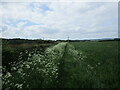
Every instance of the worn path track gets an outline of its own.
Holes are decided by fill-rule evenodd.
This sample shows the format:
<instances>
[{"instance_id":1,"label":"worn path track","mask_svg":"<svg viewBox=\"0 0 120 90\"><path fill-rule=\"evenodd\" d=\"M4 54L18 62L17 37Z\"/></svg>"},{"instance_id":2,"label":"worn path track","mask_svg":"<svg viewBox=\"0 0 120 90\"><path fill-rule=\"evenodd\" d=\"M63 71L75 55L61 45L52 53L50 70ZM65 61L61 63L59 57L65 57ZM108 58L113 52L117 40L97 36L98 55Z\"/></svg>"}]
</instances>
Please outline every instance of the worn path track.
<instances>
[{"instance_id":1,"label":"worn path track","mask_svg":"<svg viewBox=\"0 0 120 90\"><path fill-rule=\"evenodd\" d=\"M78 59L79 55L74 55L74 52L73 53L69 51L72 50L74 51L77 52L74 48L73 45L71 49L71 45L68 43L67 42L64 48L64 50L63 54L64 52L63 56L60 61L59 71L58 82L58 87L61 88L61 87L64 88L69 87L69 83L72 83L75 79L73 76L76 74L77 76L77 72L76 72L75 69L79 64L80 66L79 61L79 57ZM74 87L73 85L72 87ZM73 81L72 80L73 78Z\"/></svg>"}]
</instances>

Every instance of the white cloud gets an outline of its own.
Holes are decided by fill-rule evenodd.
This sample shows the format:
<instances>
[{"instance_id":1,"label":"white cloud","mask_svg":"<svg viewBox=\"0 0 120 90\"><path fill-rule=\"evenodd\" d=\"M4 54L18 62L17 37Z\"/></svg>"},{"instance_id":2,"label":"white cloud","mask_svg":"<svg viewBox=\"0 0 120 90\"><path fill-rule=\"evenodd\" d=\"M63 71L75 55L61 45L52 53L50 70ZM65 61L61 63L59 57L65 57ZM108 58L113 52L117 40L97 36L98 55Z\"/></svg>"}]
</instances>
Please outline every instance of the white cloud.
<instances>
[{"instance_id":1,"label":"white cloud","mask_svg":"<svg viewBox=\"0 0 120 90\"><path fill-rule=\"evenodd\" d=\"M79 2L118 2L120 0L59 0L61 2L70 2L74 1ZM58 0L51 0L53 1L49 0L1 0L1 2L57 2Z\"/></svg>"},{"instance_id":2,"label":"white cloud","mask_svg":"<svg viewBox=\"0 0 120 90\"><path fill-rule=\"evenodd\" d=\"M66 2L48 2L44 3L3 3L2 5L3 17L4 25L8 27L4 32L3 30L3 37L11 38L15 37L32 38L40 38L44 37L48 39L65 39L67 36L68 35L73 39L95 38L104 38L117 37L117 17L118 19L117 12L117 3L93 3L85 2L87 3L70 2L64 3ZM26 20L40 24L41 25L23 26L28 22L21 22L17 23L17 27L15 27L9 24L10 25L6 25L6 23L9 19L16 20ZM42 11L40 7L41 4L48 6L50 10L48 10L45 12ZM105 34L106 32L106 36Z\"/></svg>"}]
</instances>

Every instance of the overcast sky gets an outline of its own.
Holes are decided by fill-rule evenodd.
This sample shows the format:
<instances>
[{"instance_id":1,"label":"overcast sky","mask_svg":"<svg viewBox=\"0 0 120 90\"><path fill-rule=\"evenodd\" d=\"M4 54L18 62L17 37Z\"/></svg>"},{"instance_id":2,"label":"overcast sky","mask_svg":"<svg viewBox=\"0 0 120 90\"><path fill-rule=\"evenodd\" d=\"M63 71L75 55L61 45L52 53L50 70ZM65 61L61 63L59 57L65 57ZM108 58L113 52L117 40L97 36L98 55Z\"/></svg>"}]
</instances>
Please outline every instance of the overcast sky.
<instances>
[{"instance_id":1,"label":"overcast sky","mask_svg":"<svg viewBox=\"0 0 120 90\"><path fill-rule=\"evenodd\" d=\"M0 17L2 17L2 21L0 24L1 27L2 25L2 37L5 38L20 38L35 39L39 39L44 37L46 39L54 39L52 40L61 39L66 39L69 35L70 39L88 39L107 38L113 38L118 37L118 3L116 2L90 2L53 2L25 3L8 3L4 2L6 3L1 3L0 7L2 11L1 13L0 11Z\"/></svg>"}]
</instances>

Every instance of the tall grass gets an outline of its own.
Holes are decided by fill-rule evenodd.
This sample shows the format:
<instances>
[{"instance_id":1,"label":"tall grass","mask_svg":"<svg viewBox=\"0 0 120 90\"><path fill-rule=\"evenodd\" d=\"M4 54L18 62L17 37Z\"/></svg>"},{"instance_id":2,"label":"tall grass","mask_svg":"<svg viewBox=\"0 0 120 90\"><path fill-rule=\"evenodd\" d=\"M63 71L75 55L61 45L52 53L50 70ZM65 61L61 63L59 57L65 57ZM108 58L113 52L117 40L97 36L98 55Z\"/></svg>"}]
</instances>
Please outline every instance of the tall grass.
<instances>
[{"instance_id":1,"label":"tall grass","mask_svg":"<svg viewBox=\"0 0 120 90\"><path fill-rule=\"evenodd\" d=\"M3 87L6 88L20 88L18 89L25 88L52 88L57 87L59 86L55 84L58 84L59 79L58 79L61 73L60 70L63 66L60 65L63 58L65 58L64 54L67 53L66 51L68 51L68 53L74 56L74 58L79 58L81 57L77 57L78 52L73 49L70 45L68 47L70 48L64 48L69 44L67 43L60 43L52 47L46 49L43 55L42 55L38 52L34 51L30 53L29 54L28 52L29 56L26 61L23 62L22 57L21 55L20 58L21 62L20 60L19 62L12 65L11 73L9 72L6 73L6 75L3 75ZM35 54L30 54L33 53Z\"/></svg>"},{"instance_id":2,"label":"tall grass","mask_svg":"<svg viewBox=\"0 0 120 90\"><path fill-rule=\"evenodd\" d=\"M87 81L91 83L91 85L87 83L85 86L88 84L89 86L87 87L98 88L119 88L119 84L120 84L119 80L120 74L119 75L119 70L120 66L119 68L118 47L118 41L111 41L107 42L78 42L70 43L79 51L83 50L82 51L87 57L87 58L83 60L86 62L82 63L82 67L86 68L88 73L89 74L82 73L82 70L79 72L83 74L80 78L81 78L85 81L86 77L87 78L89 79L86 79L90 81Z\"/></svg>"},{"instance_id":3,"label":"tall grass","mask_svg":"<svg viewBox=\"0 0 120 90\"><path fill-rule=\"evenodd\" d=\"M54 46L49 47L45 50L44 54L41 54L41 52L35 50L31 52L27 52L28 56L27 60L22 60L24 55L23 56L21 55L19 59L19 62L15 62L12 66L11 72L12 73L8 72L5 74L3 74L3 88L7 89L8 88L26 89L29 88L29 89L36 88L102 88L119 87L118 82L118 74L117 76L118 70L118 65L116 59L117 59L116 44L112 43L108 43L102 42L101 43L97 42L87 42L83 43L77 42L71 43L63 42L65 43L60 43ZM5 68L3 68L4 72Z\"/></svg>"}]
</instances>

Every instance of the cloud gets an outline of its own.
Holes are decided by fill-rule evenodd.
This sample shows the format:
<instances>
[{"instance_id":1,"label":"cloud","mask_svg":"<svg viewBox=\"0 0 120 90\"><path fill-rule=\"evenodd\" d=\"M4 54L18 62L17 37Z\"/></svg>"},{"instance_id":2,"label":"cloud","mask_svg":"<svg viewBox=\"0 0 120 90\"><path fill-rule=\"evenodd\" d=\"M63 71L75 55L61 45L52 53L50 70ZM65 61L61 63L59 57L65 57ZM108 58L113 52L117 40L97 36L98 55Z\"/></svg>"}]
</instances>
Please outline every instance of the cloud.
<instances>
[{"instance_id":1,"label":"cloud","mask_svg":"<svg viewBox=\"0 0 120 90\"><path fill-rule=\"evenodd\" d=\"M117 3L113 2L100 2L83 2L85 3L79 2L61 2L57 1L59 2L49 2L29 3L3 3L1 9L3 12L2 19L3 17L3 33L2 31L3 37L10 38L18 37L25 38L40 38L44 37L47 39L67 39L65 38L69 35L71 39L77 39L96 38L108 38L117 37L117 32L118 34L117 27L118 14L117 9L118 8Z\"/></svg>"}]
</instances>

